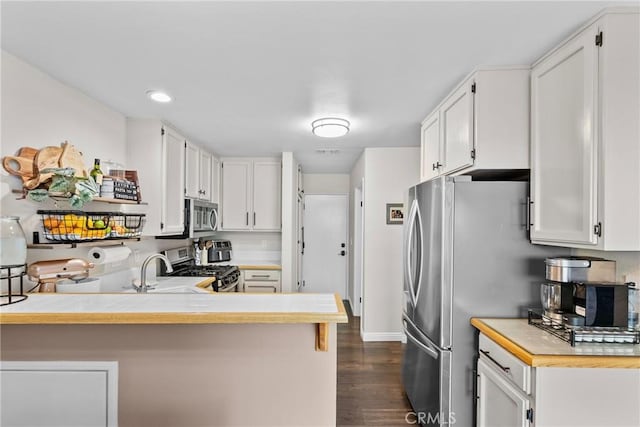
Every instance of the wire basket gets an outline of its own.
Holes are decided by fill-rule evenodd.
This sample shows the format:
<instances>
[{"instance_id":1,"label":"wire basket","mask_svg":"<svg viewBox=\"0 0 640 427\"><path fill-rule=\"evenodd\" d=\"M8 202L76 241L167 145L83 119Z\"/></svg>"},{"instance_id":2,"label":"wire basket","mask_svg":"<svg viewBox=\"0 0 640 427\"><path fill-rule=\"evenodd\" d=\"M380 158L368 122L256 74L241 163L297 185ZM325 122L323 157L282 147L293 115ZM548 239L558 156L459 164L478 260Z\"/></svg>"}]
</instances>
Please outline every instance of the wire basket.
<instances>
[{"instance_id":1,"label":"wire basket","mask_svg":"<svg viewBox=\"0 0 640 427\"><path fill-rule=\"evenodd\" d=\"M140 237L145 221L145 214L134 214L114 212L89 212L70 210L38 210L42 220L43 234L48 241L69 242L77 242L110 239L123 239Z\"/></svg>"}]
</instances>

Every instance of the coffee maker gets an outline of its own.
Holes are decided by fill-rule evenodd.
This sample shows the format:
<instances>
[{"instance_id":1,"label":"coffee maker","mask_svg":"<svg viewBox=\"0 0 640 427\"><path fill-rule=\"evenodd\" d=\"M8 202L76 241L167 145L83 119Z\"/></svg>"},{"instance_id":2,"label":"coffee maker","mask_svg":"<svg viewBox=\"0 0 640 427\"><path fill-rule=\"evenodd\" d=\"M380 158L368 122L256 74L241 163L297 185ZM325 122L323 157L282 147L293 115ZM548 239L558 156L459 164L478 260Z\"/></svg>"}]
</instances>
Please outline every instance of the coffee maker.
<instances>
[{"instance_id":1,"label":"coffee maker","mask_svg":"<svg viewBox=\"0 0 640 427\"><path fill-rule=\"evenodd\" d=\"M616 262L599 258L566 256L549 258L545 260L547 282L541 285L541 299L545 316L553 322L570 327L582 326L595 327L626 327L628 315L628 290L626 285L615 283L616 273Z\"/></svg>"}]
</instances>

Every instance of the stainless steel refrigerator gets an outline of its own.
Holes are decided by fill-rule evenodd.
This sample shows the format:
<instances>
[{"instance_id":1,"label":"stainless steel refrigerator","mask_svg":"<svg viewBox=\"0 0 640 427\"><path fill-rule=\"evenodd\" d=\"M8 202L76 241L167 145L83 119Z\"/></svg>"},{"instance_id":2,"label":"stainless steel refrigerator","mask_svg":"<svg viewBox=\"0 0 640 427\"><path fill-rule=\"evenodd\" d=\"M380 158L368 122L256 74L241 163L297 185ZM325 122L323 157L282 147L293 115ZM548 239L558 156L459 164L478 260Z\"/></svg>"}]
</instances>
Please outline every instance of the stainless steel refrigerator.
<instances>
[{"instance_id":1,"label":"stainless steel refrigerator","mask_svg":"<svg viewBox=\"0 0 640 427\"><path fill-rule=\"evenodd\" d=\"M404 240L404 291L403 324L407 340L402 372L404 387L420 424L470 426L474 423L476 333L470 323L470 317L525 317L527 307L540 306L539 285L545 278L545 257L559 253L561 249L530 244L525 227L525 212L528 184L524 182L471 181L470 177L442 177L410 188Z\"/></svg>"}]
</instances>

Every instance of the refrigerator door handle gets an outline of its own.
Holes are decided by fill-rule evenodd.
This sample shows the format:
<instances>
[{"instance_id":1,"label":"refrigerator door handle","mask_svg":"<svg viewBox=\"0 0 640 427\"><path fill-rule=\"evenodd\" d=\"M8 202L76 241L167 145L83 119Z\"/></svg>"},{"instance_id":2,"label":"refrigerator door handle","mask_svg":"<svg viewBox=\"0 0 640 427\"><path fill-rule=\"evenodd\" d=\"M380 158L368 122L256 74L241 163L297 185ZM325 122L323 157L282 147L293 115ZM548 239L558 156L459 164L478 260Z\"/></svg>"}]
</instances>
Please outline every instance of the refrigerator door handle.
<instances>
[{"instance_id":1,"label":"refrigerator door handle","mask_svg":"<svg viewBox=\"0 0 640 427\"><path fill-rule=\"evenodd\" d=\"M409 339L420 348L423 350L433 358L438 360L438 353L420 341L410 333L409 333L406 320L404 320L404 331L408 339Z\"/></svg>"},{"instance_id":2,"label":"refrigerator door handle","mask_svg":"<svg viewBox=\"0 0 640 427\"><path fill-rule=\"evenodd\" d=\"M422 223L417 200L414 199L409 213L408 232L405 250L406 254L405 274L413 304L415 306L419 292L419 287L416 291L416 280L418 281L417 285L419 286L422 274L422 258L423 244L421 236L422 232ZM416 258L418 271L415 277L413 276L412 271L414 266L411 265L411 248L413 242L416 222L419 228L417 235L420 235L420 256Z\"/></svg>"}]
</instances>

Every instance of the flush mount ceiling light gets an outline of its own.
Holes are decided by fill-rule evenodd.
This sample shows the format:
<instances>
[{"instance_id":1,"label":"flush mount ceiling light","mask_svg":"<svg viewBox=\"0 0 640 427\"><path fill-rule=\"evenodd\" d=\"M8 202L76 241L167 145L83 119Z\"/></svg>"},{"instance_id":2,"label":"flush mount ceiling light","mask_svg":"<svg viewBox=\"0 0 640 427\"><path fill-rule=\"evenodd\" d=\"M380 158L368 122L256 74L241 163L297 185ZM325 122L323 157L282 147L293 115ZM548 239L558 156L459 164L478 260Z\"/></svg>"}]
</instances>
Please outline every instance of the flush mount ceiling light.
<instances>
[{"instance_id":1,"label":"flush mount ceiling light","mask_svg":"<svg viewBox=\"0 0 640 427\"><path fill-rule=\"evenodd\" d=\"M150 90L146 92L147 96L154 101L161 103L167 103L172 101L172 97L166 93L161 91L155 90Z\"/></svg>"},{"instance_id":2,"label":"flush mount ceiling light","mask_svg":"<svg viewBox=\"0 0 640 427\"><path fill-rule=\"evenodd\" d=\"M344 119L338 118L322 118L316 120L312 122L312 130L313 134L317 136L331 138L338 137L346 135L349 131L350 122Z\"/></svg>"}]
</instances>

